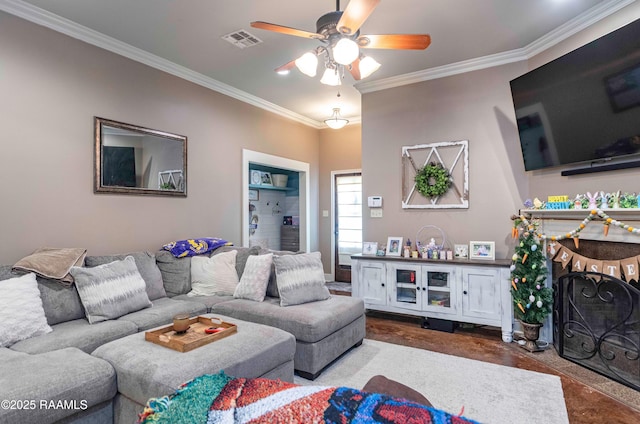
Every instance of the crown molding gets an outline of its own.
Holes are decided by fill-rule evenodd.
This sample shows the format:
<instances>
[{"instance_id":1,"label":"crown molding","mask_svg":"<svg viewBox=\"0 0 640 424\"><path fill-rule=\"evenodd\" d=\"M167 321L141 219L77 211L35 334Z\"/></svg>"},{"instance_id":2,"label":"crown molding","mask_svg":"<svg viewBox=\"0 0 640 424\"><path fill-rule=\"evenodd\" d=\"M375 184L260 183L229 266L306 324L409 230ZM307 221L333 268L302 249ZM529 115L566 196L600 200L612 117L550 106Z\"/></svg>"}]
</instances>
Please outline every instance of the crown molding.
<instances>
[{"instance_id":1,"label":"crown molding","mask_svg":"<svg viewBox=\"0 0 640 424\"><path fill-rule=\"evenodd\" d=\"M635 2L637 0L607 0L595 6L522 48L436 67L375 81L356 83L355 88L362 93L369 93L410 84L431 80L520 61L527 60L548 49L584 29Z\"/></svg>"},{"instance_id":2,"label":"crown molding","mask_svg":"<svg viewBox=\"0 0 640 424\"><path fill-rule=\"evenodd\" d=\"M306 117L177 64L83 26L20 0L0 0L0 10L106 50L170 74L283 117L317 129L328 128L324 123ZM608 0L599 4L522 48L487 56L476 58L375 81L358 83L353 86L361 93L367 93L445 77L526 60L548 49L584 29L636 1L637 0ZM350 124L361 123L361 117L349 117Z\"/></svg>"},{"instance_id":3,"label":"crown molding","mask_svg":"<svg viewBox=\"0 0 640 424\"><path fill-rule=\"evenodd\" d=\"M54 14L19 0L0 0L0 10L90 44L186 80L254 106L317 129L326 127L324 123L306 117L250 94L177 64L83 26Z\"/></svg>"}]
</instances>

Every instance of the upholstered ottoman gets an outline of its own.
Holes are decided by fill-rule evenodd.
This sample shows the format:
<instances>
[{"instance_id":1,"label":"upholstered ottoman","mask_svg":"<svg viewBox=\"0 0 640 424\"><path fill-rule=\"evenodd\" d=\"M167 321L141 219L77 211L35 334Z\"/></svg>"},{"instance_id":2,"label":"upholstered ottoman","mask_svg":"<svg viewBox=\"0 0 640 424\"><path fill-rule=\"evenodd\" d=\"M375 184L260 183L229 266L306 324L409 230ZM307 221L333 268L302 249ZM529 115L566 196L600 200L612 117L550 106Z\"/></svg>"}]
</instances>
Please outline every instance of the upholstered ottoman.
<instances>
[{"instance_id":1,"label":"upholstered ottoman","mask_svg":"<svg viewBox=\"0 0 640 424\"><path fill-rule=\"evenodd\" d=\"M92 354L111 363L116 370L118 390L114 408L115 423L134 423L149 398L171 394L182 384L198 376L205 374L213 374L223 371L230 376L251 378L260 377L293 382L294 357L296 345L294 336L276 328L244 321L216 314L204 315L217 318L237 325L237 333L184 353L146 341L144 331L103 345L95 350Z\"/></svg>"}]
</instances>

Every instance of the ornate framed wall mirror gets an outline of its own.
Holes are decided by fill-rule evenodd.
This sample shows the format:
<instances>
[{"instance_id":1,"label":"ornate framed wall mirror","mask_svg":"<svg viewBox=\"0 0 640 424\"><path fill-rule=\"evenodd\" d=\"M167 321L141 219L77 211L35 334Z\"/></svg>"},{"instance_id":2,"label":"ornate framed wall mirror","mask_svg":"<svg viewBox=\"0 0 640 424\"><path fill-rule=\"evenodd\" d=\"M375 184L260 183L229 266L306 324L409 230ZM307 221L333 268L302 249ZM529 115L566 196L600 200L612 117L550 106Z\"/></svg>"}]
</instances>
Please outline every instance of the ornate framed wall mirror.
<instances>
[{"instance_id":1,"label":"ornate framed wall mirror","mask_svg":"<svg viewBox=\"0 0 640 424\"><path fill-rule=\"evenodd\" d=\"M187 197L187 137L97 117L94 117L95 141L94 166L94 193L115 193Z\"/></svg>"}]
</instances>

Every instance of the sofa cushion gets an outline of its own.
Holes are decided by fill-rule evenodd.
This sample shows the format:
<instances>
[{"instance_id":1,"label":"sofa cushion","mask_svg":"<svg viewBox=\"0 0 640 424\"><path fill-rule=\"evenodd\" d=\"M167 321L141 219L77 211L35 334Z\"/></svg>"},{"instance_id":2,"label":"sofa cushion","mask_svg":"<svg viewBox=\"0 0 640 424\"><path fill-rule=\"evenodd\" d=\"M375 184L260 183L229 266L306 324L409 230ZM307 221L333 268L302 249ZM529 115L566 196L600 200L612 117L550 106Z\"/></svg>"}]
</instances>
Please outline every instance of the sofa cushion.
<instances>
[{"instance_id":1,"label":"sofa cushion","mask_svg":"<svg viewBox=\"0 0 640 424\"><path fill-rule=\"evenodd\" d=\"M212 252L210 256L217 255L215 254L224 253L233 250L237 251L236 264L235 264L238 277L240 279L243 275L247 260L251 256L258 255L260 251L260 247L258 246L248 247L223 246L216 249Z\"/></svg>"},{"instance_id":2,"label":"sofa cushion","mask_svg":"<svg viewBox=\"0 0 640 424\"><path fill-rule=\"evenodd\" d=\"M212 308L212 312L234 317L235 318L276 327L293 334L297 340L312 343L316 342L339 330L364 315L364 303L361 299L344 296L332 296L328 299L321 301L286 307L280 307L278 298L268 298L259 303L243 299L236 299L217 304Z\"/></svg>"},{"instance_id":3,"label":"sofa cushion","mask_svg":"<svg viewBox=\"0 0 640 424\"><path fill-rule=\"evenodd\" d=\"M269 255L252 256L248 258L246 266L239 283L236 287L233 297L261 302L264 300L271 270L272 260L273 254L267 254Z\"/></svg>"},{"instance_id":4,"label":"sofa cushion","mask_svg":"<svg viewBox=\"0 0 640 424\"><path fill-rule=\"evenodd\" d=\"M155 253L156 263L161 272L164 287L168 296L171 297L183 294L187 294L191 289L191 257L179 258L174 257L169 251L161 250Z\"/></svg>"},{"instance_id":5,"label":"sofa cushion","mask_svg":"<svg viewBox=\"0 0 640 424\"><path fill-rule=\"evenodd\" d=\"M156 263L155 257L151 252L144 251L125 254L98 256L86 256L85 261L86 267L93 267L124 259L124 258L131 255L134 259L139 272L145 282L146 290L149 300L154 300L162 297L166 297L166 294L163 283L162 275Z\"/></svg>"},{"instance_id":6,"label":"sofa cushion","mask_svg":"<svg viewBox=\"0 0 640 424\"><path fill-rule=\"evenodd\" d=\"M36 276L33 272L22 276L0 281L0 346L8 347L19 341L51 332L51 328L47 322L36 280Z\"/></svg>"},{"instance_id":7,"label":"sofa cushion","mask_svg":"<svg viewBox=\"0 0 640 424\"><path fill-rule=\"evenodd\" d=\"M197 256L192 258L191 263L191 290L188 294L192 296L203 295L201 296L220 295L233 295L236 287L239 281L235 265L235 261L238 251L232 250L209 257Z\"/></svg>"},{"instance_id":8,"label":"sofa cushion","mask_svg":"<svg viewBox=\"0 0 640 424\"><path fill-rule=\"evenodd\" d=\"M146 285L139 272L132 256L128 256L124 259L90 268L73 267L70 271L74 278L87 318L91 324L120 317L125 314L152 306L146 293Z\"/></svg>"},{"instance_id":9,"label":"sofa cushion","mask_svg":"<svg viewBox=\"0 0 640 424\"><path fill-rule=\"evenodd\" d=\"M211 311L211 308L215 305L219 303L234 299L234 297L229 295L221 296L216 295L210 296L190 296L186 294L175 296L170 299L177 300L188 301L203 304L207 307L207 312Z\"/></svg>"},{"instance_id":10,"label":"sofa cushion","mask_svg":"<svg viewBox=\"0 0 640 424\"><path fill-rule=\"evenodd\" d=\"M69 287L61 285L56 281L37 276L36 279L41 296L43 308L49 325L53 325L58 323L77 319L84 318L85 314L78 294L75 285ZM11 266L4 265L0 267L0 280L12 278L23 274L12 271Z\"/></svg>"},{"instance_id":11,"label":"sofa cushion","mask_svg":"<svg viewBox=\"0 0 640 424\"><path fill-rule=\"evenodd\" d=\"M188 314L191 316L195 316L199 314L203 314L207 312L207 308L203 303L180 300L176 300L171 298L166 297L157 299L152 302L152 307L135 312L130 313L119 318L117 321L128 321L134 323L137 327L139 331L145 331L152 328L171 323L175 315L180 314Z\"/></svg>"},{"instance_id":12,"label":"sofa cushion","mask_svg":"<svg viewBox=\"0 0 640 424\"><path fill-rule=\"evenodd\" d=\"M288 306L327 299L330 295L329 291L326 286L320 252L314 252L305 254L277 256L273 259L275 266L275 271L281 306Z\"/></svg>"},{"instance_id":13,"label":"sofa cushion","mask_svg":"<svg viewBox=\"0 0 640 424\"><path fill-rule=\"evenodd\" d=\"M22 352L33 354L52 351L69 347L75 347L85 352L90 353L99 346L108 342L137 332L138 328L135 324L130 322L113 320L105 321L95 324L90 324L85 318L61 323L52 326L53 331L47 334L18 342L11 347L11 349Z\"/></svg>"},{"instance_id":14,"label":"sofa cushion","mask_svg":"<svg viewBox=\"0 0 640 424\"><path fill-rule=\"evenodd\" d=\"M66 348L37 355L31 355L6 349L0 351L0 373L7 384L2 385L2 398L36 402L36 408L14 409L0 408L0 423L19 423L23 424L56 422L112 399L117 391L115 370L109 363L74 348ZM67 402L69 407L42 407L40 402L46 402L47 406L56 405L60 402Z\"/></svg>"}]
</instances>

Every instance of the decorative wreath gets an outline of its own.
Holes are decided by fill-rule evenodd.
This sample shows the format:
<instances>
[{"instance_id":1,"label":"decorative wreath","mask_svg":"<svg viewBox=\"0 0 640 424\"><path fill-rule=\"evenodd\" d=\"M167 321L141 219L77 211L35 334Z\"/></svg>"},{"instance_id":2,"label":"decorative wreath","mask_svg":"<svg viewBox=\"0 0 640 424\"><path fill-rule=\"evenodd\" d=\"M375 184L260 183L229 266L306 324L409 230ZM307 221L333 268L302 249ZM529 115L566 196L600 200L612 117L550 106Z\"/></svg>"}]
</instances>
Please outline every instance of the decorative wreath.
<instances>
[{"instance_id":1,"label":"decorative wreath","mask_svg":"<svg viewBox=\"0 0 640 424\"><path fill-rule=\"evenodd\" d=\"M419 193L428 198L438 197L446 193L449 189L451 185L451 180L449 171L442 166L442 164L436 164L432 162L418 171L415 178L416 187Z\"/></svg>"}]
</instances>

